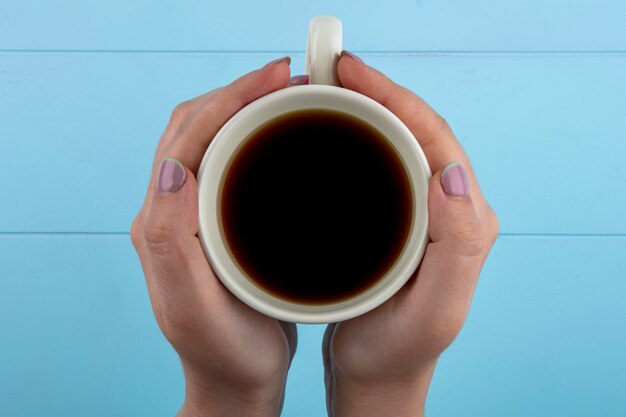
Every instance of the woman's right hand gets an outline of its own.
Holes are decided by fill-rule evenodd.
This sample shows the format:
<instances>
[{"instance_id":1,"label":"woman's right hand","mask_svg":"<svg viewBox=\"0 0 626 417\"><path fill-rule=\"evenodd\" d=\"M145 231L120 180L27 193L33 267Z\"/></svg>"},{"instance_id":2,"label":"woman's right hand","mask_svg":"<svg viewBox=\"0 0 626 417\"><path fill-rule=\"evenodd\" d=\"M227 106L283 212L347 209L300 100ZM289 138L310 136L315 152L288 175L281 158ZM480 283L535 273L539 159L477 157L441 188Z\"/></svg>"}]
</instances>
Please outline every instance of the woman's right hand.
<instances>
[{"instance_id":1,"label":"woman's right hand","mask_svg":"<svg viewBox=\"0 0 626 417\"><path fill-rule=\"evenodd\" d=\"M415 94L391 81L381 73L349 53L343 55L338 64L338 75L343 86L376 100L398 116L414 134L425 153L433 174L429 187L428 204L430 242L415 276L392 298L376 309L360 317L328 326L323 342L329 414L336 417L367 416L419 417L424 414L424 403L432 375L439 355L454 339L464 323L482 266L498 234L498 220L482 194L468 159L445 120Z\"/></svg>"}]
</instances>

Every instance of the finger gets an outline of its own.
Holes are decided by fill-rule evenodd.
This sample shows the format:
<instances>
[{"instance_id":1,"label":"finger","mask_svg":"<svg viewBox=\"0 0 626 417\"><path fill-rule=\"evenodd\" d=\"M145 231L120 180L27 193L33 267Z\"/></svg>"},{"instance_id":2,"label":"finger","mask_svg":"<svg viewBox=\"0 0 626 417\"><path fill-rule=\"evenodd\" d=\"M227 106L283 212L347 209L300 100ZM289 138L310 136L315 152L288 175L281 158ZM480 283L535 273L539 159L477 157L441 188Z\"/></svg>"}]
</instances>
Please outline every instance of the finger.
<instances>
[{"instance_id":1,"label":"finger","mask_svg":"<svg viewBox=\"0 0 626 417\"><path fill-rule=\"evenodd\" d=\"M479 274L495 236L490 236L477 211L472 197L467 174L463 166L457 163L450 163L432 177L429 189L428 203L430 236L432 241L428 246L415 280L405 287L400 297L407 297L402 304L406 320L422 329L429 329L435 333L429 338L444 347L452 341L462 326L468 311Z\"/></svg>"},{"instance_id":2,"label":"finger","mask_svg":"<svg viewBox=\"0 0 626 417\"><path fill-rule=\"evenodd\" d=\"M305 85L309 84L309 75L297 75L295 76L294 76L289 79L288 86Z\"/></svg>"},{"instance_id":3,"label":"finger","mask_svg":"<svg viewBox=\"0 0 626 417\"><path fill-rule=\"evenodd\" d=\"M447 162L456 160L461 162L470 169L466 155L445 120L434 111L425 101L409 90L393 82L383 74L368 65L351 53L344 51L338 63L338 75L342 86L367 96L378 102L386 107L402 120L417 139L425 153L433 173L444 167Z\"/></svg>"},{"instance_id":4,"label":"finger","mask_svg":"<svg viewBox=\"0 0 626 417\"><path fill-rule=\"evenodd\" d=\"M242 108L253 101L276 90L287 87L290 72L289 67L290 59L286 57L272 62L262 68L245 75L225 87L203 96L192 105L177 107L178 114L173 115L172 119L182 119L172 141L163 150L164 154L158 157L168 155L174 157L193 172L196 173L206 150L214 136L225 123L229 119Z\"/></svg>"},{"instance_id":5,"label":"finger","mask_svg":"<svg viewBox=\"0 0 626 417\"><path fill-rule=\"evenodd\" d=\"M153 197L158 186L159 168L167 155L174 156L173 160L180 161L181 165L191 164L192 172L196 170L210 141L225 122L244 106L250 102L274 90L285 86L288 80L290 59L287 57L270 62L262 68L241 77L222 89L212 91L188 101L176 107L164 134L156 157L145 206L149 205L150 209L143 209L140 222L144 224L144 228L152 228L145 219L147 212L152 212L152 222L160 217L154 213L162 212L174 198L159 198L160 204L154 204ZM197 220L191 223L191 230L186 230L187 236L196 242L195 252L199 250L199 244L195 236L197 232ZM197 200L194 204L180 207L182 214L185 207L191 208L191 217L197 219ZM170 204L171 208L174 212L176 208ZM155 240L159 240L159 236L153 236ZM178 230L184 235L185 230Z\"/></svg>"},{"instance_id":6,"label":"finger","mask_svg":"<svg viewBox=\"0 0 626 417\"><path fill-rule=\"evenodd\" d=\"M217 132L228 119L244 106L250 102L272 91L286 86L289 75L289 67L290 59L286 57L271 62L262 68L245 75L224 88L213 90L177 105L172 114L158 146L152 168L152 173L142 209L138 216L141 223L143 219L145 210L150 203L155 187L157 173L162 160L166 155L175 156L195 173L210 142Z\"/></svg>"}]
</instances>

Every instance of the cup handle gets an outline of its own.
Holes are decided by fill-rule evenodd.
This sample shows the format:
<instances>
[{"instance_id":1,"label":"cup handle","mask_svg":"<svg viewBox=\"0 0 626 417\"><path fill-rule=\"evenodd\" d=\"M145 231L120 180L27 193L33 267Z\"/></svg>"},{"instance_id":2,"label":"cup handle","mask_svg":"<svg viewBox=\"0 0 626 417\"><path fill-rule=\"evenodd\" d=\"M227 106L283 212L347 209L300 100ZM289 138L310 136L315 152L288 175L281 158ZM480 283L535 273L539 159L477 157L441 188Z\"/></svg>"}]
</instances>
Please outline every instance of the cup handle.
<instances>
[{"instance_id":1,"label":"cup handle","mask_svg":"<svg viewBox=\"0 0 626 417\"><path fill-rule=\"evenodd\" d=\"M342 48L342 26L340 20L332 16L318 16L311 19L309 25L306 54L305 74L309 74L309 84L321 84L338 86L340 85L337 73L337 65Z\"/></svg>"}]
</instances>

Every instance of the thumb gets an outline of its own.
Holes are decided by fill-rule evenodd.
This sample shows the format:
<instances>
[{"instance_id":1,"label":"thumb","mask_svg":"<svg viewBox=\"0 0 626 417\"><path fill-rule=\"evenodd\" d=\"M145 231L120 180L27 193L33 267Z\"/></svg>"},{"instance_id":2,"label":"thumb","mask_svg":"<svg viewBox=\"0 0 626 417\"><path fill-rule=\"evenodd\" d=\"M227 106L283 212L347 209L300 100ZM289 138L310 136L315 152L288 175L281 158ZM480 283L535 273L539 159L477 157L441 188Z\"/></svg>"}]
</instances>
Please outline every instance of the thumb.
<instances>
[{"instance_id":1,"label":"thumb","mask_svg":"<svg viewBox=\"0 0 626 417\"><path fill-rule=\"evenodd\" d=\"M197 213L198 209L197 198L197 184L191 171L185 168L180 161L170 156L165 156L160 164L155 183L156 192L152 200L146 224L150 220L163 231L169 230L173 233L169 238L183 239L195 236L197 232Z\"/></svg>"},{"instance_id":2,"label":"thumb","mask_svg":"<svg viewBox=\"0 0 626 417\"><path fill-rule=\"evenodd\" d=\"M194 303L202 303L202 294L215 292L216 280L205 279L213 275L196 234L197 230L198 205L197 196L197 182L192 172L181 164L178 160L168 156L162 159L157 175L154 194L143 226L143 237L149 262L152 270L151 279L161 294L167 294L161 299L161 303L176 301L178 305L185 305L189 307Z\"/></svg>"},{"instance_id":3,"label":"thumb","mask_svg":"<svg viewBox=\"0 0 626 417\"><path fill-rule=\"evenodd\" d=\"M405 293L412 323L424 331L430 329L429 337L443 349L453 340L463 324L469 308L477 280L488 250L483 250L484 242L480 217L475 209L470 190L467 173L464 167L457 162L452 162L434 174L430 182L428 201L430 241L417 273L417 278Z\"/></svg>"},{"instance_id":4,"label":"thumb","mask_svg":"<svg viewBox=\"0 0 626 417\"><path fill-rule=\"evenodd\" d=\"M433 175L430 183L428 201L430 238L435 243L445 243L453 252L466 255L475 250L470 243L474 242L474 236L479 237L481 229L480 218L475 208L471 194L467 170L458 162L450 162L444 168Z\"/></svg>"}]
</instances>

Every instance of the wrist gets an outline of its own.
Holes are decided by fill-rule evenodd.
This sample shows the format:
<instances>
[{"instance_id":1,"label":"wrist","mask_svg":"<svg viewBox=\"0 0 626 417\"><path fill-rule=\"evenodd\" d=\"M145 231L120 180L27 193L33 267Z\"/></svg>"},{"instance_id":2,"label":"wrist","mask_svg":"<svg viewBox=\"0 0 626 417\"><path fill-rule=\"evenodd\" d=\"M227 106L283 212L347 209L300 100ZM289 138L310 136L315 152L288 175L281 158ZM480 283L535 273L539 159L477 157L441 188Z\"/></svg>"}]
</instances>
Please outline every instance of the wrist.
<instances>
[{"instance_id":1,"label":"wrist","mask_svg":"<svg viewBox=\"0 0 626 417\"><path fill-rule=\"evenodd\" d=\"M176 417L272 417L276 417L280 415L281 406L277 404L256 404L246 403L238 400L221 398L216 398L210 399L204 398L200 401L188 399L186 394L186 399Z\"/></svg>"},{"instance_id":2,"label":"wrist","mask_svg":"<svg viewBox=\"0 0 626 417\"><path fill-rule=\"evenodd\" d=\"M280 386L269 384L255 388L249 387L244 388L242 384L238 384L223 378L219 380L200 380L185 368L185 401L176 417L220 417L224 416L233 417L276 417L280 415L284 398L284 379Z\"/></svg>"},{"instance_id":3,"label":"wrist","mask_svg":"<svg viewBox=\"0 0 626 417\"><path fill-rule=\"evenodd\" d=\"M233 395L229 393L222 394L218 392L206 393L208 392L197 393L192 390L186 389L185 396L185 400L177 416L178 417L264 417L279 417L282 406L282 397L274 399L256 398L239 395Z\"/></svg>"},{"instance_id":4,"label":"wrist","mask_svg":"<svg viewBox=\"0 0 626 417\"><path fill-rule=\"evenodd\" d=\"M436 363L432 363L417 374L378 378L369 380L356 380L334 368L327 381L328 411L330 417L412 417L424 417L425 401Z\"/></svg>"}]
</instances>

